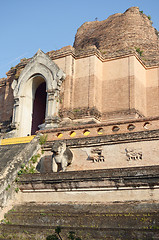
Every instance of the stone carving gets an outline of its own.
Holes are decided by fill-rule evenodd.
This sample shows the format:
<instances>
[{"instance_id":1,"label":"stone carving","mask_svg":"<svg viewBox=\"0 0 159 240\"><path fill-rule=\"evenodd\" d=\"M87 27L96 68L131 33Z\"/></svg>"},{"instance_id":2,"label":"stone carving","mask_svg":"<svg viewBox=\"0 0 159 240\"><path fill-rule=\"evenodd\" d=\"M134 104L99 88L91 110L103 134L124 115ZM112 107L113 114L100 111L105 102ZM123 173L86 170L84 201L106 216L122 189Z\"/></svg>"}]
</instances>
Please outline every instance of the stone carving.
<instances>
[{"instance_id":1,"label":"stone carving","mask_svg":"<svg viewBox=\"0 0 159 240\"><path fill-rule=\"evenodd\" d=\"M134 160L142 160L142 152L140 151L137 152L134 150L133 149L129 150L127 148L125 149L127 160L127 161Z\"/></svg>"},{"instance_id":2,"label":"stone carving","mask_svg":"<svg viewBox=\"0 0 159 240\"><path fill-rule=\"evenodd\" d=\"M52 171L52 159L50 155L46 156L45 156L41 158L36 167L36 170L41 173L51 173Z\"/></svg>"},{"instance_id":3,"label":"stone carving","mask_svg":"<svg viewBox=\"0 0 159 240\"><path fill-rule=\"evenodd\" d=\"M66 143L61 141L57 141L53 143L52 150L53 154L52 155L52 168L53 172L56 172L61 170L62 171L66 171L67 166L71 164L73 157L73 155L71 151L67 146L66 148Z\"/></svg>"},{"instance_id":4,"label":"stone carving","mask_svg":"<svg viewBox=\"0 0 159 240\"><path fill-rule=\"evenodd\" d=\"M19 91L18 86L18 81L14 79L11 85L12 91L13 89L13 94L14 98L16 98L18 93L18 89Z\"/></svg>"},{"instance_id":5,"label":"stone carving","mask_svg":"<svg viewBox=\"0 0 159 240\"><path fill-rule=\"evenodd\" d=\"M11 85L11 88L14 90L15 89L17 85L17 81L14 79Z\"/></svg>"},{"instance_id":6,"label":"stone carving","mask_svg":"<svg viewBox=\"0 0 159 240\"><path fill-rule=\"evenodd\" d=\"M102 149L100 148L94 148L96 149L92 149L91 152L90 157L89 155L89 160L92 160L94 162L104 162L105 160L104 161L104 156L102 154Z\"/></svg>"}]
</instances>

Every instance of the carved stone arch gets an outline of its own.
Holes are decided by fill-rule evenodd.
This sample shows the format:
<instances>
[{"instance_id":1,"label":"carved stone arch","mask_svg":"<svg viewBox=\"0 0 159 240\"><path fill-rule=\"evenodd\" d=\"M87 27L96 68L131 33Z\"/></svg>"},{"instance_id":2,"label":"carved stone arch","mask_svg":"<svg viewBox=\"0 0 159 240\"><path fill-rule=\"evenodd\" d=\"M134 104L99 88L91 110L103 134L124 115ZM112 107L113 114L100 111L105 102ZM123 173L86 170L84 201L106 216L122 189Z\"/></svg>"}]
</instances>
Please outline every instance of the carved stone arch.
<instances>
[{"instance_id":1,"label":"carved stone arch","mask_svg":"<svg viewBox=\"0 0 159 240\"><path fill-rule=\"evenodd\" d=\"M15 130L15 136L25 136L31 134L31 127L33 107L33 103L35 95L35 91L42 82L46 82L46 87L47 97L46 106L45 123L43 124L43 128L50 128L57 127L58 121L58 103L57 99L59 98L59 93L61 84L65 77L64 73L50 58L50 57L45 54L40 50L39 50L25 67L19 77L18 81L14 80L12 84L14 98L14 102L13 115L12 125Z\"/></svg>"}]
</instances>

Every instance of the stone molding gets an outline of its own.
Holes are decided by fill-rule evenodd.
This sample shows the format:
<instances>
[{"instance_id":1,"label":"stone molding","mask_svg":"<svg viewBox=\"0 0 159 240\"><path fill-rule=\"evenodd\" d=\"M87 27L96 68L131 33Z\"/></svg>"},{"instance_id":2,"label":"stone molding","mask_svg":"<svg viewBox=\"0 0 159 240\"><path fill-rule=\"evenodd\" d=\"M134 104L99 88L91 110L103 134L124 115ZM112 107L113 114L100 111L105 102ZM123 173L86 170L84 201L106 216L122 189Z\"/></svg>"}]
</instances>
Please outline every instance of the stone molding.
<instances>
[{"instance_id":1,"label":"stone molding","mask_svg":"<svg viewBox=\"0 0 159 240\"><path fill-rule=\"evenodd\" d=\"M148 167L143 167L123 168L113 169L97 170L77 171L57 173L41 174L33 174L29 176L24 174L21 178L19 184L20 182L20 189L23 191L31 190L35 191L36 190L49 189L53 191L76 191L81 189L83 191L87 189L89 191L94 191L99 189L102 190L102 187L105 191L109 191L109 189L115 188L116 190L120 189L144 188L148 188L152 189L159 186L159 176L158 172L159 170L159 166L153 166Z\"/></svg>"}]
</instances>

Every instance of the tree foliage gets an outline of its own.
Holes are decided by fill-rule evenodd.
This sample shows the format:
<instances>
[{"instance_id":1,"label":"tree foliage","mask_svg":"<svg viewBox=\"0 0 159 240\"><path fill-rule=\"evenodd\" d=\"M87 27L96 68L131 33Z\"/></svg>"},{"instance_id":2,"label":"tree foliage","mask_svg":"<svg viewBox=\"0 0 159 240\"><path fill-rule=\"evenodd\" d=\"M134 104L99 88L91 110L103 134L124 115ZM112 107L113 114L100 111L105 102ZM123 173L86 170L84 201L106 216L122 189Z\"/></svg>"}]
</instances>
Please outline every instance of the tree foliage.
<instances>
[{"instance_id":1,"label":"tree foliage","mask_svg":"<svg viewBox=\"0 0 159 240\"><path fill-rule=\"evenodd\" d=\"M61 227L59 226L58 225L55 229L55 234L47 236L46 239L47 240L62 240L62 238L60 234L61 232ZM79 237L76 237L76 236L75 232L71 231L70 231L68 235L68 239L73 240L83 240Z\"/></svg>"}]
</instances>

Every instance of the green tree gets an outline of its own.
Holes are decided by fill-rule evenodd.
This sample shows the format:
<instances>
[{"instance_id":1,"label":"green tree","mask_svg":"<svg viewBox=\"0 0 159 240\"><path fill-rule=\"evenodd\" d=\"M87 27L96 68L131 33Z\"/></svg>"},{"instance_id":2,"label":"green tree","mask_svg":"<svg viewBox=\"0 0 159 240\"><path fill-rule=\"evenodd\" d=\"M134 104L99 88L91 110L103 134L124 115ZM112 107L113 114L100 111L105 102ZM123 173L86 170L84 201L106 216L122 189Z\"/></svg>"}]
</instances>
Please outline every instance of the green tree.
<instances>
[{"instance_id":1,"label":"green tree","mask_svg":"<svg viewBox=\"0 0 159 240\"><path fill-rule=\"evenodd\" d=\"M61 227L59 226L58 225L55 229L55 234L47 236L46 239L47 240L62 240L62 237L60 235L61 231ZM68 235L68 239L73 240L83 240L79 237L77 237L76 238L75 233L76 232L70 231Z\"/></svg>"}]
</instances>

